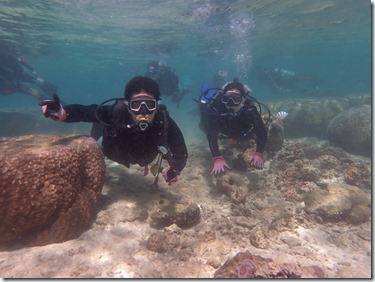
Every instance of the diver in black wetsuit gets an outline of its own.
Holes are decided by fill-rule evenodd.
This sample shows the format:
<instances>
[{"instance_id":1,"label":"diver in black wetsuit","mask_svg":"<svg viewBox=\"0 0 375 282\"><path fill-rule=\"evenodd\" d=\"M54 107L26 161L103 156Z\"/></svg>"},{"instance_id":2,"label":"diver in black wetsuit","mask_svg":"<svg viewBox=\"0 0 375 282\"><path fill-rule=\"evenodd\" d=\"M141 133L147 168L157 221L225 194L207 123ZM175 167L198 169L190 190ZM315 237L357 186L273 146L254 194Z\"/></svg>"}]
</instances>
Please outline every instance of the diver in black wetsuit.
<instances>
[{"instance_id":1,"label":"diver in black wetsuit","mask_svg":"<svg viewBox=\"0 0 375 282\"><path fill-rule=\"evenodd\" d=\"M256 167L262 169L264 165L263 154L267 140L267 132L262 119L253 101L247 96L251 90L236 79L234 81L223 85L214 98L207 103L202 105L201 110L201 129L205 132L214 161L214 166L210 175L217 175L225 171L225 168L229 168L224 158L220 152L218 144L218 135L221 134L226 136L236 142L246 140L251 138L253 133L256 135L257 139L256 151L250 162Z\"/></svg>"},{"instance_id":2,"label":"diver in black wetsuit","mask_svg":"<svg viewBox=\"0 0 375 282\"><path fill-rule=\"evenodd\" d=\"M219 70L218 72L214 74L212 82L212 85L217 88L221 87L225 82L227 80L228 72L224 70Z\"/></svg>"},{"instance_id":3,"label":"diver in black wetsuit","mask_svg":"<svg viewBox=\"0 0 375 282\"><path fill-rule=\"evenodd\" d=\"M116 100L115 104L106 106L94 104L87 106L75 104L61 106L57 95L53 101L47 100L41 103L44 115L57 121L70 122L90 122L94 123L92 134L101 144L104 155L112 160L128 167L132 164L138 164L145 167L145 174L147 166L159 155L168 161L170 166L163 169L162 174L170 186L178 181L178 176L185 166L188 154L183 136L178 126L169 115L165 106L161 104L159 86L154 80L141 76L136 76L129 81L125 88L125 98L112 99L105 101Z\"/></svg>"},{"instance_id":4,"label":"diver in black wetsuit","mask_svg":"<svg viewBox=\"0 0 375 282\"><path fill-rule=\"evenodd\" d=\"M46 99L50 97L57 91L57 87L51 83L47 82L39 76L35 70L19 53L14 47L6 43L2 42L0 44L0 95L10 95L18 92L33 96L39 100ZM36 85L40 90L31 86L32 84Z\"/></svg>"},{"instance_id":5,"label":"diver in black wetsuit","mask_svg":"<svg viewBox=\"0 0 375 282\"><path fill-rule=\"evenodd\" d=\"M189 91L187 88L181 88L180 90L179 78L176 74L174 69L165 63L160 61L158 62L154 61L150 61L147 65L147 70L145 76L149 77L155 80L158 84L160 88L161 95L168 97L171 101L177 105Z\"/></svg>"},{"instance_id":6,"label":"diver in black wetsuit","mask_svg":"<svg viewBox=\"0 0 375 282\"><path fill-rule=\"evenodd\" d=\"M310 75L297 75L295 72L283 69L276 68L264 69L260 65L254 67L254 76L258 78L259 81L263 86L268 87L275 93L292 93L306 95L310 94L317 90L321 80L317 77ZM310 84L309 89L304 89L309 84L303 84L307 82Z\"/></svg>"}]
</instances>

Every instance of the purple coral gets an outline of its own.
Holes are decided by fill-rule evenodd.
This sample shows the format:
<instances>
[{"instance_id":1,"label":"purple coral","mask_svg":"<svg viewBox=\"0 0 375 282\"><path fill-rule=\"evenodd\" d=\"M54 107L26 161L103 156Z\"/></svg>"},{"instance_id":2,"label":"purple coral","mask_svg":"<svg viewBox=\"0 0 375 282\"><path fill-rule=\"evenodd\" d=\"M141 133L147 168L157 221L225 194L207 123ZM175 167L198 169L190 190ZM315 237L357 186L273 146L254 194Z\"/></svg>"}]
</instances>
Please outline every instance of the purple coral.
<instances>
[{"instance_id":1,"label":"purple coral","mask_svg":"<svg viewBox=\"0 0 375 282\"><path fill-rule=\"evenodd\" d=\"M242 256L242 254L241 253L236 255L233 259L229 260L220 268L215 272L214 277L217 278L255 278L254 274L256 270L256 267L250 258L240 259L239 255Z\"/></svg>"},{"instance_id":2,"label":"purple coral","mask_svg":"<svg viewBox=\"0 0 375 282\"><path fill-rule=\"evenodd\" d=\"M229 277L238 278L253 278L256 268L255 266L250 259L246 259L242 261L241 260L237 267L230 273L231 276Z\"/></svg>"}]
</instances>

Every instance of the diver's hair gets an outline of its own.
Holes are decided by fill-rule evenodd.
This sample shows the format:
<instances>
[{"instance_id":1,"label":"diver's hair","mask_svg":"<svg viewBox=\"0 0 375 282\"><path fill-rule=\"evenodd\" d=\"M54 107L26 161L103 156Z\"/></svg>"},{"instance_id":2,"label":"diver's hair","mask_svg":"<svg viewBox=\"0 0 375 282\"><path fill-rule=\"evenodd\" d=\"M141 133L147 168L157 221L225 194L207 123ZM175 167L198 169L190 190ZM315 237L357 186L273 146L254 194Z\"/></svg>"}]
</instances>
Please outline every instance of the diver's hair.
<instances>
[{"instance_id":1,"label":"diver's hair","mask_svg":"<svg viewBox=\"0 0 375 282\"><path fill-rule=\"evenodd\" d=\"M127 83L125 89L124 96L127 101L130 101L131 96L134 94L144 92L148 94L153 96L156 100L160 100L160 89L158 85L153 79L143 76L135 76Z\"/></svg>"},{"instance_id":2,"label":"diver's hair","mask_svg":"<svg viewBox=\"0 0 375 282\"><path fill-rule=\"evenodd\" d=\"M224 87L223 92L225 93L226 91L235 89L239 90L242 96L244 96L249 92L245 90L244 84L241 83L236 80L234 82L226 83L228 84Z\"/></svg>"}]
</instances>

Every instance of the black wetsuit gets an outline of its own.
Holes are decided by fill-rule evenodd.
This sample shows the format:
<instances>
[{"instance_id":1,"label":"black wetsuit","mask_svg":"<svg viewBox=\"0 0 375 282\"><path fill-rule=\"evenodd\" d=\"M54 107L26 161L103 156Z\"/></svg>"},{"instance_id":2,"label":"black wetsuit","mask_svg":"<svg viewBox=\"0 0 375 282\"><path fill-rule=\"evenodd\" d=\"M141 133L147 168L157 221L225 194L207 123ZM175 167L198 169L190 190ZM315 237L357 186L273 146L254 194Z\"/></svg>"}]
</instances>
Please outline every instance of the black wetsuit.
<instances>
[{"instance_id":1,"label":"black wetsuit","mask_svg":"<svg viewBox=\"0 0 375 282\"><path fill-rule=\"evenodd\" d=\"M218 135L221 134L239 141L244 140L248 140L252 135L254 133L257 139L256 151L262 153L264 152L267 140L267 132L262 119L257 109L250 99L246 99L243 108L239 114L234 117L229 115L225 106L221 101L220 97L218 97L208 106L207 110L202 112L201 123L202 128L206 134L211 152L213 157L221 156L218 144Z\"/></svg>"},{"instance_id":2,"label":"black wetsuit","mask_svg":"<svg viewBox=\"0 0 375 282\"><path fill-rule=\"evenodd\" d=\"M21 90L21 83L29 83L27 82L35 83L36 79L29 74L25 73L21 63L22 63L22 59L15 54L13 50L9 49L5 49L2 45L0 55L0 94L12 94L13 92Z\"/></svg>"},{"instance_id":3,"label":"black wetsuit","mask_svg":"<svg viewBox=\"0 0 375 282\"><path fill-rule=\"evenodd\" d=\"M98 109L98 114L99 118L106 123L118 125L116 126L103 126L103 138L102 145L104 155L114 161L129 167L130 164L137 164L144 166L152 162L160 152L157 146L163 146L169 149L170 153L167 159L170 166L178 172L182 171L186 164L188 154L184 139L182 134L176 123L169 116L167 110L157 110L152 125L145 131L141 131L134 123L130 114L122 103L118 102L112 106L104 106ZM90 122L97 123L99 122L95 115L95 111L99 105L94 104L87 106L72 104L72 105L63 106L67 113L67 119L63 122Z\"/></svg>"},{"instance_id":4,"label":"black wetsuit","mask_svg":"<svg viewBox=\"0 0 375 282\"><path fill-rule=\"evenodd\" d=\"M154 75L147 73L146 72L146 76L151 78L155 80L158 84L159 85L161 94L168 97L173 101L176 102L180 100L182 98L180 94L179 83L179 78L171 67L161 65L163 66L158 66L158 72Z\"/></svg>"}]
</instances>

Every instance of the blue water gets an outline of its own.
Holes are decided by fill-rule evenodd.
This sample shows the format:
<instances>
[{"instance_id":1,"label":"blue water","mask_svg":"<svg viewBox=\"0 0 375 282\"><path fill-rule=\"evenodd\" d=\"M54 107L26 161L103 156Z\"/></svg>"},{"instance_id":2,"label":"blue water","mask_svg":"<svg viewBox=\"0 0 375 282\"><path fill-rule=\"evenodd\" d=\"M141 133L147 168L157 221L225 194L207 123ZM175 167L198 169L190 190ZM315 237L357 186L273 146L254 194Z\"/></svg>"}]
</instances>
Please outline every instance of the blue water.
<instances>
[{"instance_id":1,"label":"blue water","mask_svg":"<svg viewBox=\"0 0 375 282\"><path fill-rule=\"evenodd\" d=\"M371 3L367 0L293 0L289 1L273 0L254 1L250 0L235 1L217 0L196 1L174 0L64 0L32 1L2 0L0 12L0 39L9 41L16 45L44 79L58 86L60 96L69 103L92 104L113 97L121 97L126 83L133 75L144 74L146 64L149 60L162 59L175 68L182 84L191 90L178 109L165 98L165 103L189 140L200 134L197 117L189 114L196 106L192 98L198 98L202 82L211 81L214 73L221 69L228 70L230 80L237 77L251 87L256 98L266 102L280 99L299 98L294 94L278 95L264 88L252 74L254 66L259 65L269 68L275 67L291 70L297 73L319 77L321 81L318 91L321 97L371 92ZM36 99L20 94L0 97L0 109L23 107L38 108Z\"/></svg>"}]
</instances>

